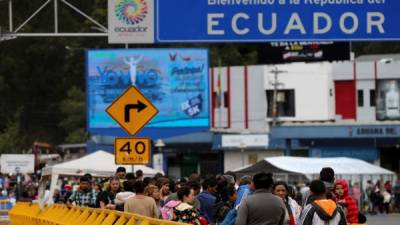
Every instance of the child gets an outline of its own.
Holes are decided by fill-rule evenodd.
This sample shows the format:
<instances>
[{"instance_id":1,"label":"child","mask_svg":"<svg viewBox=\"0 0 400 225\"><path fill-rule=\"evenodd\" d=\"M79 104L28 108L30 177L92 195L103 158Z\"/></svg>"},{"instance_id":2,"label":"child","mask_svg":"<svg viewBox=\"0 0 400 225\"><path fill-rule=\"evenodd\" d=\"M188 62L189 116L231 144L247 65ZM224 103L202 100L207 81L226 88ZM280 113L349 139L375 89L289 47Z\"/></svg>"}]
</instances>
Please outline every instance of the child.
<instances>
[{"instance_id":1,"label":"child","mask_svg":"<svg viewBox=\"0 0 400 225\"><path fill-rule=\"evenodd\" d=\"M341 205L347 214L346 217L348 223L350 224L354 224L358 223L358 217L359 211L355 202L354 199L351 198L349 194L349 188L347 182L344 180L337 180L335 184L335 188L334 188L337 199L337 204Z\"/></svg>"}]
</instances>

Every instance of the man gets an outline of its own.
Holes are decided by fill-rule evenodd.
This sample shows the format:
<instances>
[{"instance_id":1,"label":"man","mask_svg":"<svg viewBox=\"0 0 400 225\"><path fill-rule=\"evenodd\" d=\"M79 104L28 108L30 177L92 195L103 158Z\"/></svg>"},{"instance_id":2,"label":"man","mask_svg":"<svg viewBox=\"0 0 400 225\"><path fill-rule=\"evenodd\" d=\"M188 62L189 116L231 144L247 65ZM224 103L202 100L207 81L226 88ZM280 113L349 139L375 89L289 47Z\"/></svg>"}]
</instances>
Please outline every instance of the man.
<instances>
[{"instance_id":1,"label":"man","mask_svg":"<svg viewBox=\"0 0 400 225\"><path fill-rule=\"evenodd\" d=\"M143 171L142 170L138 170L135 172L136 178L136 180L140 180L143 181Z\"/></svg>"},{"instance_id":2,"label":"man","mask_svg":"<svg viewBox=\"0 0 400 225\"><path fill-rule=\"evenodd\" d=\"M82 207L94 207L96 203L97 193L91 188L91 184L89 178L86 176L84 176L80 178L79 189L73 192L71 196L69 198L66 205L70 207L74 205Z\"/></svg>"},{"instance_id":3,"label":"man","mask_svg":"<svg viewBox=\"0 0 400 225\"><path fill-rule=\"evenodd\" d=\"M331 199L335 201L334 192L335 175L334 170L330 167L324 167L320 172L320 176L319 180L323 182L325 186L326 192L326 197L327 199ZM310 192L306 193L305 194L306 200L304 206L304 207L309 204L314 200L312 196L310 196Z\"/></svg>"},{"instance_id":4,"label":"man","mask_svg":"<svg viewBox=\"0 0 400 225\"><path fill-rule=\"evenodd\" d=\"M332 200L326 198L326 188L323 182L319 180L315 180L311 182L310 189L311 195L314 200L309 204L305 208L302 213L300 220L299 225L323 225L327 224L332 225L347 225L346 218L344 213L342 209Z\"/></svg>"},{"instance_id":5,"label":"man","mask_svg":"<svg viewBox=\"0 0 400 225\"><path fill-rule=\"evenodd\" d=\"M215 212L214 207L216 203L216 198L215 194L217 193L217 181L215 177L209 177L204 180L202 184L203 192L200 193L197 197L197 198L200 202L200 212L204 214L209 224L214 224L215 222L215 217L214 219Z\"/></svg>"},{"instance_id":6,"label":"man","mask_svg":"<svg viewBox=\"0 0 400 225\"><path fill-rule=\"evenodd\" d=\"M159 216L158 209L155 200L152 198L144 195L145 186L144 182L139 180L135 182L134 186L135 192L136 190L136 195L127 199L125 202L124 207L124 211L141 215L154 218L158 218Z\"/></svg>"},{"instance_id":7,"label":"man","mask_svg":"<svg viewBox=\"0 0 400 225\"><path fill-rule=\"evenodd\" d=\"M268 174L263 172L255 175L251 184L252 188L256 191L252 195L248 195L241 203L238 209L235 225L282 225L284 221L286 210L286 208L281 198L278 197L272 194L270 190L273 184L272 174Z\"/></svg>"}]
</instances>

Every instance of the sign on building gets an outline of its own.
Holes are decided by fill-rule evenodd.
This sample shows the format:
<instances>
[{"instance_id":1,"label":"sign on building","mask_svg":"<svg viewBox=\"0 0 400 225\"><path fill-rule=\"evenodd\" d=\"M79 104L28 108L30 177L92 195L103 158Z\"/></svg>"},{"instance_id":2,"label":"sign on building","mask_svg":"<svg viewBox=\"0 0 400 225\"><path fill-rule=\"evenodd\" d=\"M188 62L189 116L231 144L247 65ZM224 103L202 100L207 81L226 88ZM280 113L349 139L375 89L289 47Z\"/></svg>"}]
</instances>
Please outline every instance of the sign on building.
<instances>
[{"instance_id":1,"label":"sign on building","mask_svg":"<svg viewBox=\"0 0 400 225\"><path fill-rule=\"evenodd\" d=\"M222 135L222 147L242 148L255 147L265 148L268 147L269 143L269 139L267 135L266 134L262 134L260 135Z\"/></svg>"},{"instance_id":2,"label":"sign on building","mask_svg":"<svg viewBox=\"0 0 400 225\"><path fill-rule=\"evenodd\" d=\"M302 41L290 42L283 41L279 42L262 43L257 44L259 62L265 64L277 64L295 62L310 62L329 61L333 61L350 60L350 44L347 42L324 42Z\"/></svg>"},{"instance_id":3,"label":"sign on building","mask_svg":"<svg viewBox=\"0 0 400 225\"><path fill-rule=\"evenodd\" d=\"M398 25L400 18L398 11L400 7L400 1L392 0L311 0L200 0L196 1L178 0L157 0L157 22L158 30L156 38L156 42L179 42L183 41L192 42L245 42L322 40L339 41L392 40L400 40L400 29Z\"/></svg>"},{"instance_id":4,"label":"sign on building","mask_svg":"<svg viewBox=\"0 0 400 225\"><path fill-rule=\"evenodd\" d=\"M1 157L0 163L1 169L1 173L14 173L12 174L21 173L23 174L28 173L33 173L34 171L34 155L32 154L2 154Z\"/></svg>"}]
</instances>

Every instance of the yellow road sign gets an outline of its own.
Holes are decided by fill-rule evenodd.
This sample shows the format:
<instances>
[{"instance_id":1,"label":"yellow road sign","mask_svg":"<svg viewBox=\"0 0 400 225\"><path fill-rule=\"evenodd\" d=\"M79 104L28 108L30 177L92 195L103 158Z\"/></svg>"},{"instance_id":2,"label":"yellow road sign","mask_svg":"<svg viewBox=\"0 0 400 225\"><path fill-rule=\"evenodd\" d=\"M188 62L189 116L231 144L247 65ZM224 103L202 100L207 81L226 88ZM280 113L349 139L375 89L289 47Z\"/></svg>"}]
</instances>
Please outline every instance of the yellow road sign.
<instances>
[{"instance_id":1,"label":"yellow road sign","mask_svg":"<svg viewBox=\"0 0 400 225\"><path fill-rule=\"evenodd\" d=\"M149 138L115 138L114 152L115 154L115 164L150 164L151 148L151 142Z\"/></svg>"},{"instance_id":2,"label":"yellow road sign","mask_svg":"<svg viewBox=\"0 0 400 225\"><path fill-rule=\"evenodd\" d=\"M106 110L106 111L113 119L119 123L121 127L125 129L129 134L133 136L149 122L158 112L157 108L134 86L130 86L127 90L110 105Z\"/></svg>"}]
</instances>

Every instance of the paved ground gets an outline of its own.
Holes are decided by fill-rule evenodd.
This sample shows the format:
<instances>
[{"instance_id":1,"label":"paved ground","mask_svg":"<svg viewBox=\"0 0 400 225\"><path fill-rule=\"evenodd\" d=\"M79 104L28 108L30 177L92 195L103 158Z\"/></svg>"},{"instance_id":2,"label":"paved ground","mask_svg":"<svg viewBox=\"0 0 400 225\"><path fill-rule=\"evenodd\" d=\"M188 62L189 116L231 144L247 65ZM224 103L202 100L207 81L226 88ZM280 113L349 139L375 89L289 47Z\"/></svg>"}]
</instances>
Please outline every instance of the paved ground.
<instances>
[{"instance_id":1,"label":"paved ground","mask_svg":"<svg viewBox=\"0 0 400 225\"><path fill-rule=\"evenodd\" d=\"M384 214L380 214L382 215L368 216L367 217L367 224L370 225L400 225L400 214L390 214L388 215Z\"/></svg>"}]
</instances>

